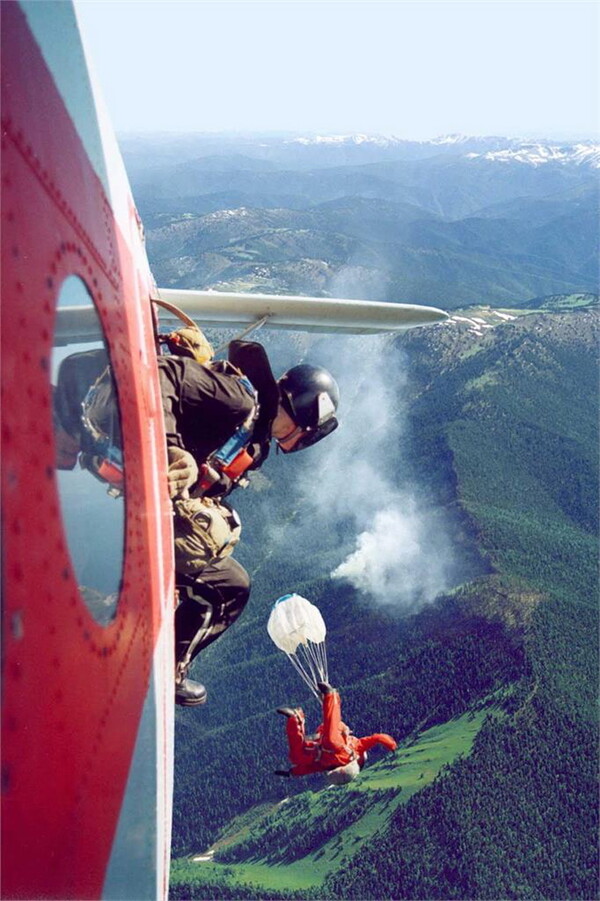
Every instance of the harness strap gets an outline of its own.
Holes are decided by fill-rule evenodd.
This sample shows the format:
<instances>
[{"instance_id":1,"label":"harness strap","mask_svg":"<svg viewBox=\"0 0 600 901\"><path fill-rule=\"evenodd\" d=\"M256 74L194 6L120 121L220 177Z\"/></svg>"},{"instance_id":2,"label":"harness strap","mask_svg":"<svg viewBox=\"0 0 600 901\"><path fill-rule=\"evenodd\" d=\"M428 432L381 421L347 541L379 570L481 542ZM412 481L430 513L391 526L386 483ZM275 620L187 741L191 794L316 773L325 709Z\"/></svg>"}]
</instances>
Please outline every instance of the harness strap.
<instances>
[{"instance_id":1,"label":"harness strap","mask_svg":"<svg viewBox=\"0 0 600 901\"><path fill-rule=\"evenodd\" d=\"M350 757L349 761L345 764L336 764L332 766L326 769L336 769L342 766L346 766L350 763L358 758L356 751L352 748L347 747L347 750ZM337 753L334 751L330 751L325 748L325 750L319 742L316 750L315 757L315 762L319 762L324 752L327 753Z\"/></svg>"},{"instance_id":2,"label":"harness strap","mask_svg":"<svg viewBox=\"0 0 600 901\"><path fill-rule=\"evenodd\" d=\"M94 404L97 400L103 386L109 392L108 396L115 404L115 394L110 365L107 365L87 392L81 404L81 421L84 429L90 441L90 451L81 455L81 463L102 481L111 486L108 493L118 496L122 493L124 482L124 470L123 455L120 446L115 443L113 434L109 434L94 420L92 412ZM114 432L114 423L116 412L116 404L113 411L108 405L111 424L109 428ZM110 384L106 385L107 379Z\"/></svg>"},{"instance_id":3,"label":"harness strap","mask_svg":"<svg viewBox=\"0 0 600 901\"><path fill-rule=\"evenodd\" d=\"M212 624L213 614L212 606L207 602L201 603L198 598L188 586L179 586L178 590L180 594L185 593L187 599L191 599L200 606L206 618L202 625L198 630L189 644L186 652L182 659L176 663L176 678L184 678L193 657L193 653L198 645L208 633Z\"/></svg>"},{"instance_id":4,"label":"harness strap","mask_svg":"<svg viewBox=\"0 0 600 901\"><path fill-rule=\"evenodd\" d=\"M201 468L201 477L199 483L199 489L201 493L207 491L214 482L218 480L220 474L224 474L234 483L241 484L245 473L254 461L252 456L248 453L247 448L251 442L255 425L260 413L260 406L258 400L258 393L248 378L233 364L227 361L227 366L234 370L233 375L253 401L252 409L244 421L221 447L211 453Z\"/></svg>"}]
</instances>

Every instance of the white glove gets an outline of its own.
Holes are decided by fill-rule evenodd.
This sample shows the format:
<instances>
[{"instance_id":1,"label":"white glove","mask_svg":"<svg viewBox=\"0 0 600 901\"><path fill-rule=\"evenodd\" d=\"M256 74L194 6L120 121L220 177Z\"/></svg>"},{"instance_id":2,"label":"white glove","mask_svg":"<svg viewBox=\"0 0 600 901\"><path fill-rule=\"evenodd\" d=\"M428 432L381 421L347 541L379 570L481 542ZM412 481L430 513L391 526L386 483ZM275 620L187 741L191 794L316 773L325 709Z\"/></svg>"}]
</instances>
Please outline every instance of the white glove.
<instances>
[{"instance_id":1,"label":"white glove","mask_svg":"<svg viewBox=\"0 0 600 901\"><path fill-rule=\"evenodd\" d=\"M170 498L174 498L181 495L191 486L197 481L199 474L198 467L192 455L188 452L178 447L168 447L167 451L169 465L167 474L169 494Z\"/></svg>"}]
</instances>

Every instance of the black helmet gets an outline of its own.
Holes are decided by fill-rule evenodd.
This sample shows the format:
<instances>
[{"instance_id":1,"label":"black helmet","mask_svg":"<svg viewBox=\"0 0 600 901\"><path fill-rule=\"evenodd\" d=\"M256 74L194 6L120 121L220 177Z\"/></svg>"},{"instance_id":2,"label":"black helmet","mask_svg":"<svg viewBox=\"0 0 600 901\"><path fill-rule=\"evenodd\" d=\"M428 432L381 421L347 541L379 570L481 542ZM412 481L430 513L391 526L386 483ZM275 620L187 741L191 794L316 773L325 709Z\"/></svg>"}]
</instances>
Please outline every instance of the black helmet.
<instances>
[{"instance_id":1,"label":"black helmet","mask_svg":"<svg viewBox=\"0 0 600 901\"><path fill-rule=\"evenodd\" d=\"M291 450L285 453L293 452L314 444L337 428L338 421L335 415L339 402L339 388L334 378L326 369L308 364L300 364L287 371L278 381L283 407L293 420L304 432Z\"/></svg>"}]
</instances>

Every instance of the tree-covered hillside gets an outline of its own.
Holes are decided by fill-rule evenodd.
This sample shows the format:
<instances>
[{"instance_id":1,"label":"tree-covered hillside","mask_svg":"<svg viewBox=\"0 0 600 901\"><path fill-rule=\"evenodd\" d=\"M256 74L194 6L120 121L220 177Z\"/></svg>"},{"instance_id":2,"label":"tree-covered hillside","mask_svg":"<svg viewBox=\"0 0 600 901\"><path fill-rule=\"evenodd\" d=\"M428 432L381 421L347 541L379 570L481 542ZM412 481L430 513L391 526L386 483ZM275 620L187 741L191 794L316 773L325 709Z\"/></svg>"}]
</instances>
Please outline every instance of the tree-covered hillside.
<instances>
[{"instance_id":1,"label":"tree-covered hillside","mask_svg":"<svg viewBox=\"0 0 600 901\"><path fill-rule=\"evenodd\" d=\"M450 322L371 345L366 338L350 346L351 366L341 365L348 348L330 341L331 369L337 356L345 408L340 433L302 457L269 460L256 487L235 500L246 525L239 557L254 576L253 596L243 619L199 659L196 673L208 687L211 699L203 711L177 711L177 751L173 856L209 848L232 819L255 805L298 794L301 827L286 830L287 804L265 815L218 853L208 870L195 863L174 867L173 897L288 897L287 888L306 898L591 898L597 896L597 683L598 313L588 306L579 311L530 313L477 331L469 327L470 310ZM388 730L403 743L396 755L373 760L365 772L372 790L393 792L360 799L353 788L339 790L330 825L317 836L321 783L277 779L272 772L286 761L281 719L272 712L280 703L304 704L311 720L319 715L290 668L270 644L264 630L271 601L293 588L320 605L327 622L331 677L342 690L345 717L360 734ZM425 747L428 730L439 728L456 737L466 716L484 713L466 747L449 741L447 763L408 791L409 755ZM397 511L390 534L380 536L378 571L387 577L383 584L361 582L350 566L345 579L331 576L344 560L357 559L357 532L377 534L375 523L380 505ZM303 345L311 358L323 359L325 345ZM285 888L272 880L282 865L290 874ZM405 554L409 530L420 545L411 557ZM269 348L275 360L286 354L279 337Z\"/></svg>"},{"instance_id":2,"label":"tree-covered hillside","mask_svg":"<svg viewBox=\"0 0 600 901\"><path fill-rule=\"evenodd\" d=\"M179 213L162 214L148 233L148 245L160 283L167 287L192 288L206 286L219 290L256 291L344 296L406 302L423 302L451 309L479 301L483 294L490 303L503 304L546 294L597 290L597 191L591 186L576 203L570 194L560 202L555 199L551 213L545 200L531 199L495 215L491 211L451 221L415 203L352 196L313 204L310 209L256 208L250 198L236 198L233 209L205 209L184 201Z\"/></svg>"},{"instance_id":3,"label":"tree-covered hillside","mask_svg":"<svg viewBox=\"0 0 600 901\"><path fill-rule=\"evenodd\" d=\"M197 136L195 153L193 140L145 145L145 158L134 140L125 146L135 196L147 230L148 247L157 281L165 287L302 294L428 304L451 309L482 302L519 305L536 296L598 291L598 150L591 145L583 159L574 147L536 157L510 155L518 141L488 137L455 143L372 141L313 144L258 136ZM182 156L173 161L177 147ZM494 153L504 147L505 156Z\"/></svg>"}]
</instances>

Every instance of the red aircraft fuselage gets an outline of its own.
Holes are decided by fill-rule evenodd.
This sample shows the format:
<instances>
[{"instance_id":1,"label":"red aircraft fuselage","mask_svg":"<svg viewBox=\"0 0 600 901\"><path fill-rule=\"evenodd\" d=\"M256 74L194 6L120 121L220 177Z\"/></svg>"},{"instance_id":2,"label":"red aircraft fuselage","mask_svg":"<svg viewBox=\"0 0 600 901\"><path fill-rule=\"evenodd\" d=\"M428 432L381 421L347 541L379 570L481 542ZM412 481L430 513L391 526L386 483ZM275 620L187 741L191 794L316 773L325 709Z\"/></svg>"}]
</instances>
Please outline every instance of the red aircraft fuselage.
<instances>
[{"instance_id":1,"label":"red aircraft fuselage","mask_svg":"<svg viewBox=\"0 0 600 901\"><path fill-rule=\"evenodd\" d=\"M170 508L165 483L166 461L151 308L155 288L145 255L139 220L118 159L98 110L71 4L2 2L2 536L3 562L2 679L2 898L167 897L170 839L173 721L173 582ZM82 284L97 312L118 389L125 472L125 497L111 502L122 506L123 535L114 614L105 625L92 616L74 560L59 489L52 398L55 319L62 288L68 278Z\"/></svg>"}]
</instances>

